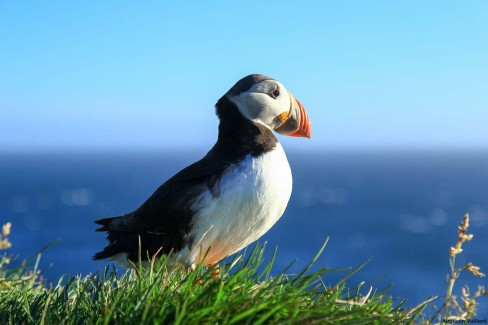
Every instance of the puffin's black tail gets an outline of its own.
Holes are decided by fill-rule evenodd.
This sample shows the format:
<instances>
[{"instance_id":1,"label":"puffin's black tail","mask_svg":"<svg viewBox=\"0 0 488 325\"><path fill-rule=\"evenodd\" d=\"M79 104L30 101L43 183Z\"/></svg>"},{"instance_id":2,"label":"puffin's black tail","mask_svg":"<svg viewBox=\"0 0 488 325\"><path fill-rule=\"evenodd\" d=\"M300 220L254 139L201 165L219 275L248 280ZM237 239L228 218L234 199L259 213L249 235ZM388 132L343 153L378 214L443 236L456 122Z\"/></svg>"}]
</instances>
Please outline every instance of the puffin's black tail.
<instances>
[{"instance_id":1,"label":"puffin's black tail","mask_svg":"<svg viewBox=\"0 0 488 325\"><path fill-rule=\"evenodd\" d=\"M95 223L100 225L103 226L98 228L95 230L99 232L104 231L109 231L108 225L114 220L119 218L121 217L109 217L111 218L107 218L95 220Z\"/></svg>"},{"instance_id":2,"label":"puffin's black tail","mask_svg":"<svg viewBox=\"0 0 488 325\"><path fill-rule=\"evenodd\" d=\"M93 256L93 260L98 260L111 258L115 255L122 253L125 253L130 260L137 261L138 256L140 251L139 247L141 246L146 247L146 242L144 241L141 244L140 240L141 232L132 230L130 225L124 224L124 218L130 217L130 213L126 215L101 219L95 221L95 223L102 226L95 230L99 232L103 231L107 232L107 239L109 243L104 249ZM146 234L144 240L148 240L153 237L150 235Z\"/></svg>"},{"instance_id":3,"label":"puffin's black tail","mask_svg":"<svg viewBox=\"0 0 488 325\"><path fill-rule=\"evenodd\" d=\"M98 260L105 259L109 258L116 254L120 253L121 251L117 244L116 238L117 236L115 232L111 231L110 226L112 222L120 218L121 217L111 217L109 218L99 219L94 222L102 226L96 229L97 233L98 232L106 231L108 233L107 238L110 244L101 251L95 254L93 257L94 260Z\"/></svg>"},{"instance_id":4,"label":"puffin's black tail","mask_svg":"<svg viewBox=\"0 0 488 325\"><path fill-rule=\"evenodd\" d=\"M92 257L94 261L95 260L100 260L109 258L117 254L118 253L115 248L114 246L110 245L106 247L105 247L103 251L98 252Z\"/></svg>"},{"instance_id":5,"label":"puffin's black tail","mask_svg":"<svg viewBox=\"0 0 488 325\"><path fill-rule=\"evenodd\" d=\"M101 251L92 256L94 260L98 260L111 258L118 254L123 253L127 254L127 258L132 261L137 261L140 254L142 259L146 259L157 254L166 254L176 246L167 244L168 239L172 239L166 233L158 232L151 233L137 228L131 223L133 214L126 214L126 215L101 219L95 221L95 223L101 226L95 230L102 232L107 232L108 245ZM163 247L168 249L164 251Z\"/></svg>"}]
</instances>

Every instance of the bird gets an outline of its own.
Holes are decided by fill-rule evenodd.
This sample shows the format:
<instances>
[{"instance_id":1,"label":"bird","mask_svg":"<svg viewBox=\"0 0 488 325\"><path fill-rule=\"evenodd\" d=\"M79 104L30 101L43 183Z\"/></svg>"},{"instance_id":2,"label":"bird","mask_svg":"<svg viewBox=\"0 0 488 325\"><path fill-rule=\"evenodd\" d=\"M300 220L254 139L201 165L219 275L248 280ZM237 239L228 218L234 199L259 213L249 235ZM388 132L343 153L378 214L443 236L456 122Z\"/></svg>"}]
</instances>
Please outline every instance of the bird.
<instances>
[{"instance_id":1,"label":"bird","mask_svg":"<svg viewBox=\"0 0 488 325\"><path fill-rule=\"evenodd\" d=\"M180 264L193 269L198 263L212 265L250 245L268 231L283 215L292 193L292 174L285 152L273 131L281 135L311 138L311 124L306 109L279 81L261 74L251 74L241 79L216 102L215 111L219 121L217 142L202 159L186 167L162 184L139 208L122 216L99 219L94 222L100 226L96 231L107 232L108 245L93 256L94 260L110 259L125 267L132 267L139 259L146 260L169 254L168 264L175 265Z\"/></svg>"}]
</instances>

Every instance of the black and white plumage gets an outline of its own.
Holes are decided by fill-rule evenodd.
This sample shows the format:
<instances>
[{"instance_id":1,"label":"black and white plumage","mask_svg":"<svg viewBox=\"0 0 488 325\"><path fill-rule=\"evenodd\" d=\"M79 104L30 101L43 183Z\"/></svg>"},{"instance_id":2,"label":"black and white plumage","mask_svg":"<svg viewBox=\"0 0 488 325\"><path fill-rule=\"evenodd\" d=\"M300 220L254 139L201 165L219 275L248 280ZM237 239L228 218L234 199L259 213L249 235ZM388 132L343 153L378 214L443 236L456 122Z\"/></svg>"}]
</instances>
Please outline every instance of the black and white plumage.
<instances>
[{"instance_id":1,"label":"black and white plumage","mask_svg":"<svg viewBox=\"0 0 488 325\"><path fill-rule=\"evenodd\" d=\"M94 259L116 259L121 265L129 265L128 260L137 261L140 252L142 259L173 251L172 262L179 262L191 266L203 260L204 264L212 264L238 251L255 241L271 228L284 212L292 192L292 175L286 156L281 145L273 134L272 130L285 135L310 137L311 130L309 118L304 108L285 88L280 82L263 75L253 74L238 81L216 104L216 113L220 120L218 139L213 148L200 160L182 170L159 187L146 202L136 210L123 216L96 220L100 226L97 231L107 231L108 246L95 255Z\"/></svg>"}]
</instances>

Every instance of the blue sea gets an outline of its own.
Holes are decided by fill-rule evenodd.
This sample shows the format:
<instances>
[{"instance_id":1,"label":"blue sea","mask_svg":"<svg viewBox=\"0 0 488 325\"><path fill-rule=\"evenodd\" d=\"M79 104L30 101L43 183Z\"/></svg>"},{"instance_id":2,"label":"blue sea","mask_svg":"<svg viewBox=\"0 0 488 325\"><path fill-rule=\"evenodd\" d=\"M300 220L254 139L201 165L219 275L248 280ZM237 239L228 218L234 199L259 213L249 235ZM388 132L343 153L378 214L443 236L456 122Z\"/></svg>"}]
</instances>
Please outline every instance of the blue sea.
<instances>
[{"instance_id":1,"label":"blue sea","mask_svg":"<svg viewBox=\"0 0 488 325\"><path fill-rule=\"evenodd\" d=\"M288 155L294 178L293 194L284 216L259 242L267 242L267 260L277 245L278 253L274 269L275 275L295 260L291 272L297 272L310 261L327 237L330 241L315 267L327 267L333 270L357 266L368 260L368 264L347 282L348 287L354 287L364 280L365 293L371 286L381 290L391 286L386 293L399 301L401 297L409 299L405 307L411 307L433 295L444 295L446 288L446 276L449 271L449 248L456 242L458 225L465 213L469 212L471 219L469 231L475 238L466 244L457 262L460 267L470 261L488 273L488 151L404 150L355 151L351 150L299 151L288 150ZM88 275L111 263L92 261L91 256L105 245L104 234L95 232L94 219L115 216L134 210L164 181L182 168L202 157L204 152L176 150L146 151L0 152L0 223L12 222L11 253L22 260L33 256L44 246L58 240L56 244L42 254L41 267L46 278L55 282L59 276L68 272ZM479 283L487 286L487 281L466 273L458 279L454 292L460 293L463 284L468 284L473 292ZM332 285L348 272L343 271L326 274L323 281ZM488 318L488 298L481 298L478 318Z\"/></svg>"}]
</instances>

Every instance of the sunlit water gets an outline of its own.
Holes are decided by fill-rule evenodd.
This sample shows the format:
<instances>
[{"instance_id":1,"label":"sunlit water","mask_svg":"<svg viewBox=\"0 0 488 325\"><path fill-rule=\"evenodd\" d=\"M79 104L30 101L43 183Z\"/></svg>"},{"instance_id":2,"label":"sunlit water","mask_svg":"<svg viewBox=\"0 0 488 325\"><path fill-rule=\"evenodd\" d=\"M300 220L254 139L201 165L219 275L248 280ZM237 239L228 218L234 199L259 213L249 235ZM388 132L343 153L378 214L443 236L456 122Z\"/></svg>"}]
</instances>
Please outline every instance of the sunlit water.
<instances>
[{"instance_id":1,"label":"sunlit water","mask_svg":"<svg viewBox=\"0 0 488 325\"><path fill-rule=\"evenodd\" d=\"M267 241L269 257L275 247L279 246L274 271L278 272L296 259L292 272L307 264L328 236L330 241L316 266L326 266L332 269L356 266L369 259L369 263L347 283L351 288L363 280L369 286L382 289L392 284L387 294L408 299L407 308L433 295L442 295L445 291L445 277L449 270L448 259L449 247L455 243L457 226L466 211L471 215L470 231L474 236L458 259L459 266L471 261L488 273L488 152L474 151L455 152L327 151L323 152L288 152L294 178L294 190L285 215L259 242ZM2 153L0 157L0 222L12 221L11 252L21 259L32 257L41 248L59 238L58 243L43 254L41 266L46 277L53 280L65 272L89 274L110 263L92 261L91 256L105 245L104 235L95 231L94 219L126 213L138 207L161 183L180 169L201 157L204 153L163 151L159 153L140 152L112 153L93 152L67 153ZM459 279L455 291L460 292L460 285L466 283L474 289L478 284L486 284L486 280L466 274ZM332 284L346 274L345 271L324 276L326 283ZM488 316L487 299L481 301L479 316Z\"/></svg>"}]
</instances>

